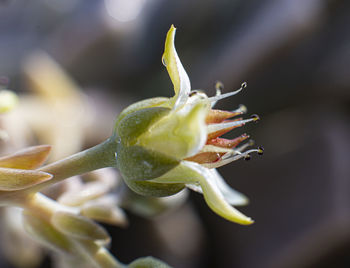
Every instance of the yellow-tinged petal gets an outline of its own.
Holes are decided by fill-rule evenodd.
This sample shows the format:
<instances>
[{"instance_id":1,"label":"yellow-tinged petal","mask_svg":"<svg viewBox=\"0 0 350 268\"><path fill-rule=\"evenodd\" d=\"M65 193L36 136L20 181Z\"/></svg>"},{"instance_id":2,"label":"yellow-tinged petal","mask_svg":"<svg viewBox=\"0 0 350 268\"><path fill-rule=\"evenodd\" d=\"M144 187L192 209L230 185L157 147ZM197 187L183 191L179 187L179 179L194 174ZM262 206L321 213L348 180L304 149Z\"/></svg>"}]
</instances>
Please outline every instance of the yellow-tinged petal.
<instances>
[{"instance_id":1,"label":"yellow-tinged petal","mask_svg":"<svg viewBox=\"0 0 350 268\"><path fill-rule=\"evenodd\" d=\"M164 53L162 57L162 61L166 68L174 86L175 96L175 106L182 104L186 99L191 89L190 81L188 76L177 54L174 43L175 39L175 35L176 29L173 24L168 32L166 37L165 48Z\"/></svg>"},{"instance_id":2,"label":"yellow-tinged petal","mask_svg":"<svg viewBox=\"0 0 350 268\"><path fill-rule=\"evenodd\" d=\"M223 195L225 199L230 205L237 206L243 206L248 204L249 202L248 198L243 194L231 188L225 181L216 169L210 169L210 171L215 179L217 185Z\"/></svg>"},{"instance_id":3,"label":"yellow-tinged petal","mask_svg":"<svg viewBox=\"0 0 350 268\"><path fill-rule=\"evenodd\" d=\"M207 137L205 118L209 107L205 101L203 102L199 102L183 113L180 111L172 112L160 119L145 132L138 137L138 145L142 146L142 147L168 155L180 160L195 154L203 147L206 141Z\"/></svg>"},{"instance_id":4,"label":"yellow-tinged petal","mask_svg":"<svg viewBox=\"0 0 350 268\"><path fill-rule=\"evenodd\" d=\"M52 146L47 145L40 145L26 148L15 153L11 155L2 157L0 159L0 167L6 168L23 169L35 169L41 166L47 158Z\"/></svg>"},{"instance_id":5,"label":"yellow-tinged petal","mask_svg":"<svg viewBox=\"0 0 350 268\"><path fill-rule=\"evenodd\" d=\"M9 111L17 104L18 100L18 99L17 95L13 92L9 90L1 90L0 93L0 113L4 113Z\"/></svg>"},{"instance_id":6,"label":"yellow-tinged petal","mask_svg":"<svg viewBox=\"0 0 350 268\"><path fill-rule=\"evenodd\" d=\"M51 179L53 177L51 174L40 171L30 170L16 169L4 168L0 168L0 191L12 191L24 189Z\"/></svg>"},{"instance_id":7,"label":"yellow-tinged petal","mask_svg":"<svg viewBox=\"0 0 350 268\"><path fill-rule=\"evenodd\" d=\"M215 178L210 170L196 163L187 161L182 161L181 164L162 176L151 181L161 183L176 183L195 184L199 183L204 196L206 202L211 209L216 213L222 217L230 221L238 223L244 225L248 225L253 223L254 221L250 218L246 216L230 205L223 194L218 186Z\"/></svg>"}]
</instances>

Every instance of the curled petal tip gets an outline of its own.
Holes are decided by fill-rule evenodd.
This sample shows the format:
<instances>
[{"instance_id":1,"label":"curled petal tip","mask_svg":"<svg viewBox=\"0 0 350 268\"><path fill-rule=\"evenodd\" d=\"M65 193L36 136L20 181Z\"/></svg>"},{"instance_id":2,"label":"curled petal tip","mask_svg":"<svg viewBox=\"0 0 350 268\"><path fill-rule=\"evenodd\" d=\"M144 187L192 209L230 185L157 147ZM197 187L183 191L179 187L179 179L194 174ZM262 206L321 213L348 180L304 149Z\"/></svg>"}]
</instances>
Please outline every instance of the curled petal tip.
<instances>
[{"instance_id":1,"label":"curled petal tip","mask_svg":"<svg viewBox=\"0 0 350 268\"><path fill-rule=\"evenodd\" d=\"M175 96L174 98L175 102L174 108L179 105L183 103L187 97L190 91L191 87L189 78L179 58L175 48L175 38L176 28L172 24L166 36L165 47L164 52L162 57L162 61L166 68L174 86Z\"/></svg>"}]
</instances>

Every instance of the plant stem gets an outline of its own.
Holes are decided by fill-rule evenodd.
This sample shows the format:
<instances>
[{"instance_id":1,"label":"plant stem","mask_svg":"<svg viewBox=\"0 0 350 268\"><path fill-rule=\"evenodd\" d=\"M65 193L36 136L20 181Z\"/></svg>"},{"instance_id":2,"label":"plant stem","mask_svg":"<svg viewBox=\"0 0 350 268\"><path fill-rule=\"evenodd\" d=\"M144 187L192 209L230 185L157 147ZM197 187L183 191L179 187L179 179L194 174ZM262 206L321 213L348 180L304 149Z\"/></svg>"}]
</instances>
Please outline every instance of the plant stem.
<instances>
[{"instance_id":1,"label":"plant stem","mask_svg":"<svg viewBox=\"0 0 350 268\"><path fill-rule=\"evenodd\" d=\"M116 167L116 152L118 144L115 138L113 136L105 141L91 148L68 157L45 166L38 170L52 174L53 178L50 180L33 187L29 188L28 191L33 192L38 192L47 187L63 180L67 178L89 172L95 170L107 167Z\"/></svg>"}]
</instances>

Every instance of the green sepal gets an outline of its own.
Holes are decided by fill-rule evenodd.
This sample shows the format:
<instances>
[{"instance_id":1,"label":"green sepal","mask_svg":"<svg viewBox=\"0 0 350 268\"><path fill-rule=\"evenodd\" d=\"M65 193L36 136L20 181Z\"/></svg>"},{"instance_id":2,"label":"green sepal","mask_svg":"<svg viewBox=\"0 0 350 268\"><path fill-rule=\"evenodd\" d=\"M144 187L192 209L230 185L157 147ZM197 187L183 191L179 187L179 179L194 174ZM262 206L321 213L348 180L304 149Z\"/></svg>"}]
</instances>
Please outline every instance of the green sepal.
<instances>
[{"instance_id":1,"label":"green sepal","mask_svg":"<svg viewBox=\"0 0 350 268\"><path fill-rule=\"evenodd\" d=\"M120 138L122 143L127 144L131 144L135 143L137 138L143 133L148 130L150 125L151 125L158 120L169 113L170 109L161 107L153 107L151 108L147 108L136 111L124 117L119 123L116 127L117 134Z\"/></svg>"},{"instance_id":2,"label":"green sepal","mask_svg":"<svg viewBox=\"0 0 350 268\"><path fill-rule=\"evenodd\" d=\"M135 181L127 180L126 178L125 182L128 186L130 189L139 194L144 196L157 197L164 197L176 194L185 188L185 184L179 183L160 183L149 181Z\"/></svg>"},{"instance_id":3,"label":"green sepal","mask_svg":"<svg viewBox=\"0 0 350 268\"><path fill-rule=\"evenodd\" d=\"M122 119L128 115L136 111L147 108L156 107L162 107L171 108L169 101L169 98L161 97L156 97L154 98L146 99L135 103L130 105L121 112L118 116L116 120L115 127L114 131L116 131L116 128L119 124Z\"/></svg>"},{"instance_id":4,"label":"green sepal","mask_svg":"<svg viewBox=\"0 0 350 268\"><path fill-rule=\"evenodd\" d=\"M146 149L140 146L126 146L121 143L117 149L117 167L120 171L124 178L129 181L139 181L148 180L159 177L167 172L179 164L180 162L174 158L165 155L151 150Z\"/></svg>"},{"instance_id":5,"label":"green sepal","mask_svg":"<svg viewBox=\"0 0 350 268\"><path fill-rule=\"evenodd\" d=\"M152 257L143 257L145 258L140 258L134 261L127 266L129 268L171 268L171 266L170 266L165 263L164 262Z\"/></svg>"}]
</instances>

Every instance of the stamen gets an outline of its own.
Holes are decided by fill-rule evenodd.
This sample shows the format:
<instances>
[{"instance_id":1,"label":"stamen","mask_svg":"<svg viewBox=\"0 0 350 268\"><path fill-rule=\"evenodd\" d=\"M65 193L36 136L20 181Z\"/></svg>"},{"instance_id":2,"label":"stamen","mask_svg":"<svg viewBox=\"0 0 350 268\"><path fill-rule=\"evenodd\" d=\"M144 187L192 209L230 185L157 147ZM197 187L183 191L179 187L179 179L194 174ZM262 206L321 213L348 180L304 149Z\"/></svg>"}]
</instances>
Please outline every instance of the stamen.
<instances>
[{"instance_id":1,"label":"stamen","mask_svg":"<svg viewBox=\"0 0 350 268\"><path fill-rule=\"evenodd\" d=\"M251 139L252 140L250 140L246 143L236 148L235 151L240 152L241 152L247 148L254 145L255 143L255 141Z\"/></svg>"},{"instance_id":2,"label":"stamen","mask_svg":"<svg viewBox=\"0 0 350 268\"><path fill-rule=\"evenodd\" d=\"M223 153L223 154L230 153L232 154L233 152L233 150L228 148L220 147L212 145L206 145L202 148L201 152L208 152Z\"/></svg>"},{"instance_id":3,"label":"stamen","mask_svg":"<svg viewBox=\"0 0 350 268\"><path fill-rule=\"evenodd\" d=\"M212 168L217 168L232 162L243 158L246 160L250 160L251 156L249 155L254 152L259 153L259 149L252 149L243 153L237 154L230 157L225 157L227 158L222 157L221 160L218 161L213 163L207 163L201 164L204 166L211 169Z\"/></svg>"},{"instance_id":4,"label":"stamen","mask_svg":"<svg viewBox=\"0 0 350 268\"><path fill-rule=\"evenodd\" d=\"M242 104L241 103L237 109L232 111L234 113L241 113L239 114L247 113L247 107L244 105Z\"/></svg>"},{"instance_id":5,"label":"stamen","mask_svg":"<svg viewBox=\"0 0 350 268\"><path fill-rule=\"evenodd\" d=\"M225 122L217 124L211 124L207 126L207 129L208 133L213 133L222 130L236 127L241 126L249 122L257 121L256 117L248 119L242 120Z\"/></svg>"},{"instance_id":6,"label":"stamen","mask_svg":"<svg viewBox=\"0 0 350 268\"><path fill-rule=\"evenodd\" d=\"M264 148L261 146L259 146L258 149L258 155L263 155L264 151Z\"/></svg>"},{"instance_id":7,"label":"stamen","mask_svg":"<svg viewBox=\"0 0 350 268\"><path fill-rule=\"evenodd\" d=\"M216 91L220 91L224 89L224 86L222 82L220 81L216 81L215 86Z\"/></svg>"},{"instance_id":8,"label":"stamen","mask_svg":"<svg viewBox=\"0 0 350 268\"><path fill-rule=\"evenodd\" d=\"M243 83L242 83L240 88L238 90L231 92L230 92L223 94L218 95L213 97L208 98L210 102L212 102L220 100L237 94L245 88L247 87L247 83L245 82Z\"/></svg>"},{"instance_id":9,"label":"stamen","mask_svg":"<svg viewBox=\"0 0 350 268\"><path fill-rule=\"evenodd\" d=\"M242 112L241 111L235 112L219 110L215 109L211 109L208 113L206 117L206 124L220 123L224 121L226 119L228 119L236 116L242 114Z\"/></svg>"},{"instance_id":10,"label":"stamen","mask_svg":"<svg viewBox=\"0 0 350 268\"><path fill-rule=\"evenodd\" d=\"M218 137L221 136L235 128L240 127L240 125L239 125L237 126L236 126L224 128L220 130L210 133L208 133L207 137L207 141ZM237 118L239 119L231 120L227 120L222 123L224 123L238 121L244 120L241 118ZM220 125L218 124L210 124L213 125ZM208 126L210 126L209 124Z\"/></svg>"},{"instance_id":11,"label":"stamen","mask_svg":"<svg viewBox=\"0 0 350 268\"><path fill-rule=\"evenodd\" d=\"M238 137L233 139L217 138L212 139L207 141L207 144L215 145L215 146L227 148L234 148L240 143L250 137L246 134L242 134L242 135Z\"/></svg>"},{"instance_id":12,"label":"stamen","mask_svg":"<svg viewBox=\"0 0 350 268\"><path fill-rule=\"evenodd\" d=\"M187 158L184 160L200 163L198 164L211 163L216 162L220 160L223 155L233 155L234 151L231 149L219 147L212 145L205 145L200 152L193 156Z\"/></svg>"},{"instance_id":13,"label":"stamen","mask_svg":"<svg viewBox=\"0 0 350 268\"><path fill-rule=\"evenodd\" d=\"M254 119L255 123L256 122L260 121L260 117L256 114L254 114L250 116L252 117L250 118Z\"/></svg>"},{"instance_id":14,"label":"stamen","mask_svg":"<svg viewBox=\"0 0 350 268\"><path fill-rule=\"evenodd\" d=\"M186 158L185 160L188 161L196 162L200 164L203 164L216 162L220 160L221 156L221 154L220 153L210 152L201 152L203 153L199 153L191 157Z\"/></svg>"},{"instance_id":15,"label":"stamen","mask_svg":"<svg viewBox=\"0 0 350 268\"><path fill-rule=\"evenodd\" d=\"M244 159L244 160L249 161L251 159L251 155L249 154L245 156Z\"/></svg>"},{"instance_id":16,"label":"stamen","mask_svg":"<svg viewBox=\"0 0 350 268\"><path fill-rule=\"evenodd\" d=\"M216 95L214 96L220 96L221 94L221 88L222 88L223 88L223 85L221 82L219 82L217 82L215 86L216 90ZM211 104L211 108L213 108L217 102L218 101L213 101ZM218 85L217 87L218 84L219 83L219 87ZM221 87L221 85L222 85L222 87Z\"/></svg>"}]
</instances>

